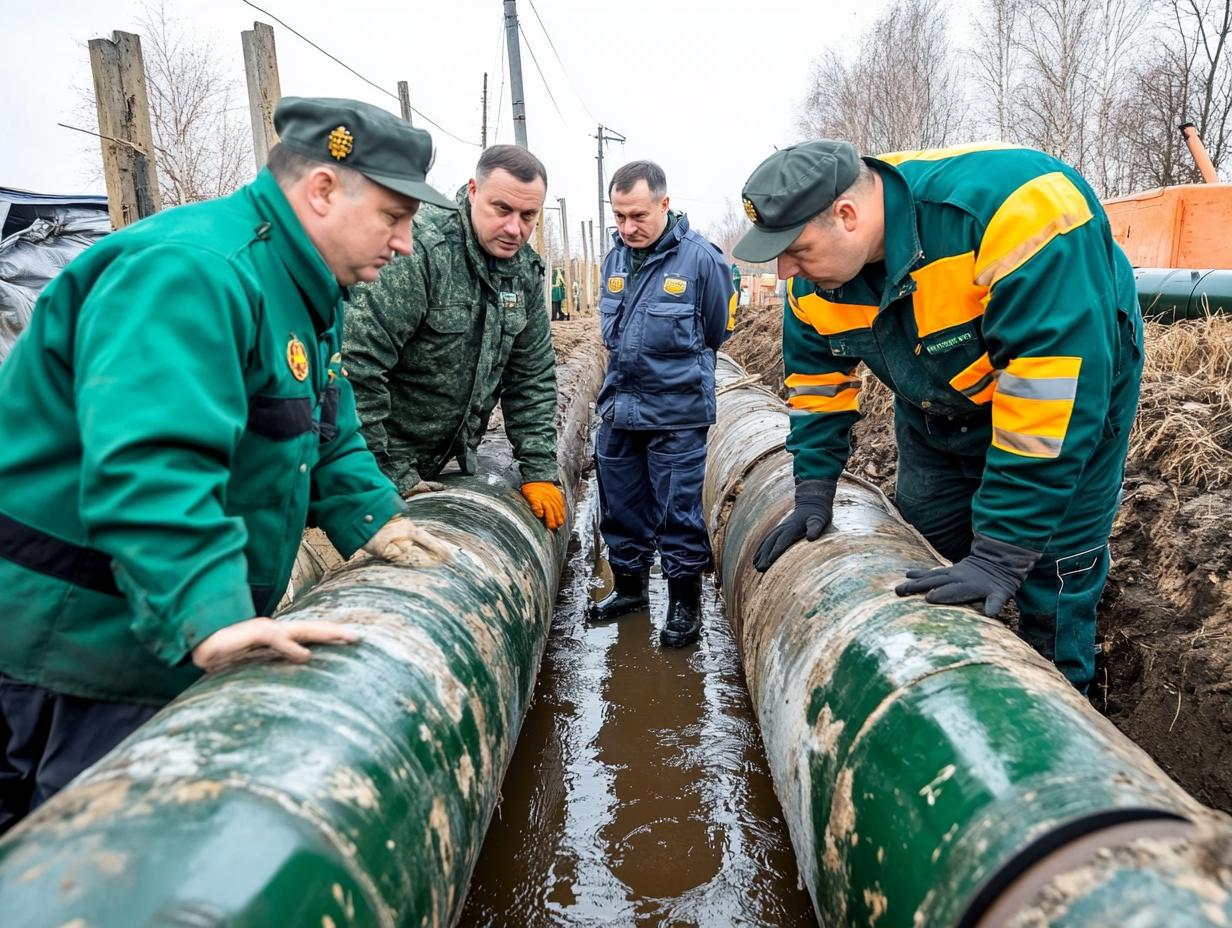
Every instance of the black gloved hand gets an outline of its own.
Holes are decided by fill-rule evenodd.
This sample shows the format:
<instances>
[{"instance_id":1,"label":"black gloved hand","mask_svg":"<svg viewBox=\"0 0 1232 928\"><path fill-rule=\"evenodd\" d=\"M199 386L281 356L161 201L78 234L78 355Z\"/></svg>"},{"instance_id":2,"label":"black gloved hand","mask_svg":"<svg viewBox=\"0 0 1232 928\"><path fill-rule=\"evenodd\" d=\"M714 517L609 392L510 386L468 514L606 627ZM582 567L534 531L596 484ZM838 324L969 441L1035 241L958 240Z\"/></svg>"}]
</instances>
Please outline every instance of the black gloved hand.
<instances>
[{"instance_id":1,"label":"black gloved hand","mask_svg":"<svg viewBox=\"0 0 1232 928\"><path fill-rule=\"evenodd\" d=\"M976 534L969 555L951 566L924 570L909 570L906 575L909 579L895 588L895 592L901 596L927 592L926 602L941 604L956 604L983 601L983 613L989 617L997 616L1040 558L1041 554Z\"/></svg>"},{"instance_id":2,"label":"black gloved hand","mask_svg":"<svg viewBox=\"0 0 1232 928\"><path fill-rule=\"evenodd\" d=\"M833 502L837 484L835 480L808 479L800 481L795 488L795 508L774 528L766 536L759 545L752 562L757 571L764 572L792 545L801 539L816 540L831 521Z\"/></svg>"}]
</instances>

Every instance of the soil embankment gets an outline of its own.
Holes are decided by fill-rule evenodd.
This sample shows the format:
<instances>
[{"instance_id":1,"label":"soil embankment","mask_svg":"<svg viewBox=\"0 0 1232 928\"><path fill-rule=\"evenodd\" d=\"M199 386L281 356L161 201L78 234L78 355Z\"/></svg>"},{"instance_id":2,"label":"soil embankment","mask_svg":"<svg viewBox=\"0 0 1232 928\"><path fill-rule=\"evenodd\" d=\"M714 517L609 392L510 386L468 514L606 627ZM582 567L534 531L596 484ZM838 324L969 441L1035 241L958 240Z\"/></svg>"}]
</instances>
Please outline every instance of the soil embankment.
<instances>
[{"instance_id":1,"label":"soil embankment","mask_svg":"<svg viewBox=\"0 0 1232 928\"><path fill-rule=\"evenodd\" d=\"M1214 317L1205 320L1146 328L1146 362L1139 415L1131 442L1123 501L1111 541L1113 566L1100 608L1100 656L1091 701L1201 802L1232 812L1232 564L1232 317ZM896 454L889 391L864 371L863 418L856 426L849 469L893 495ZM738 328L725 350L782 395L781 307L744 308Z\"/></svg>"}]
</instances>

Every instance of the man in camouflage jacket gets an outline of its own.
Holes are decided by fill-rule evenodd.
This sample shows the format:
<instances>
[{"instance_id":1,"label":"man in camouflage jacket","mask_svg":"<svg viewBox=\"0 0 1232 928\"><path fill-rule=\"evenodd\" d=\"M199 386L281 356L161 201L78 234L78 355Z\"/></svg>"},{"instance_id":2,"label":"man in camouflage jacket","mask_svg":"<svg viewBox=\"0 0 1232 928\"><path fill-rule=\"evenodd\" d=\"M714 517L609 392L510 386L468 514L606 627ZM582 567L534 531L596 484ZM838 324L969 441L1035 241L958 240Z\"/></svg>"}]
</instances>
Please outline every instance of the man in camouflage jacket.
<instances>
[{"instance_id":1,"label":"man in camouflage jacket","mask_svg":"<svg viewBox=\"0 0 1232 928\"><path fill-rule=\"evenodd\" d=\"M414 218L414 251L386 266L376 282L352 289L346 317L344 355L365 439L378 462L404 496L441 488L431 481L454 459L466 474L475 471L475 452L497 400L501 402L506 432L521 470L524 497L551 530L563 523L565 499L557 485L555 359L544 298L544 264L527 244L546 194L546 172L539 160L524 149L503 144L486 149L471 180L458 194L459 211L425 208Z\"/></svg>"}]
</instances>

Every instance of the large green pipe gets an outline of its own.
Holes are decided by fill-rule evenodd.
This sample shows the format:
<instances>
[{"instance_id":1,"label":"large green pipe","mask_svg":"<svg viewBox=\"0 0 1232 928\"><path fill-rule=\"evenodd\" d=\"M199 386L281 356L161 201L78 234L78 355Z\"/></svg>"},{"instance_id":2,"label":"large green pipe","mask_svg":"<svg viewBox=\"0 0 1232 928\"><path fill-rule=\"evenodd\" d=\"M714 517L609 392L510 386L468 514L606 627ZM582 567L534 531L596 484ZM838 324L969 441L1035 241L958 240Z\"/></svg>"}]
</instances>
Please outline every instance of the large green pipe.
<instances>
[{"instance_id":1,"label":"large green pipe","mask_svg":"<svg viewBox=\"0 0 1232 928\"><path fill-rule=\"evenodd\" d=\"M734 627L771 769L805 882L823 924L910 928L1005 924L1159 926L1232 924L1228 861L1197 872L1185 864L1204 856L1196 822L1228 841L1232 835L1225 821L1190 798L1082 698L1055 669L1001 624L966 608L925 605L921 597L899 598L892 591L908 568L937 564L923 542L895 516L874 488L846 478L839 488L832 527L817 542L796 544L763 576L751 567L755 545L792 505L792 463L783 446L789 422L784 404L762 388L740 385L741 370L721 358L718 424L711 433L705 500L723 594ZM1131 899L1136 920L1103 918L1114 902L1123 915ZM1088 877L1077 881L1058 876L1059 865ZM1038 919L1042 899L1053 906Z\"/></svg>"},{"instance_id":2,"label":"large green pipe","mask_svg":"<svg viewBox=\"0 0 1232 928\"><path fill-rule=\"evenodd\" d=\"M447 490L414 499L411 516L461 549L452 563L422 570L371 562L351 564L293 603L283 620L322 619L358 627L364 638L356 647L318 648L307 665L259 663L204 678L0 842L0 925L16 928L131 928L161 926L250 928L446 926L456 919L529 700L545 643L569 532L547 533L512 486L507 446L489 446L487 476L449 478ZM584 455L590 402L602 377L602 358L593 349L560 370L560 457L571 496Z\"/></svg>"},{"instance_id":3,"label":"large green pipe","mask_svg":"<svg viewBox=\"0 0 1232 928\"><path fill-rule=\"evenodd\" d=\"M1204 318L1208 314L1232 312L1232 270L1209 270L1162 268L1137 268L1135 272L1139 302L1144 318L1168 324L1179 320Z\"/></svg>"}]
</instances>

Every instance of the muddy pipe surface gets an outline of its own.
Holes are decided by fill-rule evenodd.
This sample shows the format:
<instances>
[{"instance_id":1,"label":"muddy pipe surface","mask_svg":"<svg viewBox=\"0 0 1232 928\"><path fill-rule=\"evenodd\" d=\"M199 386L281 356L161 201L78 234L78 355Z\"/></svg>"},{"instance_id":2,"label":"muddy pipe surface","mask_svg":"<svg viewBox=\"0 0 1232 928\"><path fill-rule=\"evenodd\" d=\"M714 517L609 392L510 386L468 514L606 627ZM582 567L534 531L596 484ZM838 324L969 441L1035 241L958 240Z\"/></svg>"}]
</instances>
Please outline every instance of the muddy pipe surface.
<instances>
[{"instance_id":1,"label":"muddy pipe surface","mask_svg":"<svg viewBox=\"0 0 1232 928\"><path fill-rule=\"evenodd\" d=\"M254 663L204 678L0 842L0 924L27 928L133 928L147 925L341 928L345 926L445 926L455 921L530 697L547 636L568 533L548 533L519 496L507 444L489 441L481 452L485 476L445 478L449 489L413 499L411 517L461 549L452 564L426 569L401 568L368 559L354 561L299 598L279 617L286 621L320 619L357 627L364 637L356 646L316 649L309 664ZM584 352L560 370L561 461L572 498L585 444L590 404L604 369L599 351Z\"/></svg>"},{"instance_id":2,"label":"muddy pipe surface","mask_svg":"<svg viewBox=\"0 0 1232 928\"><path fill-rule=\"evenodd\" d=\"M832 527L817 542L796 544L763 576L750 565L757 543L792 505L792 461L781 446L789 428L786 407L765 389L736 385L744 373L728 359L720 359L719 423L712 433L705 499L724 597L742 654L744 670L800 868L822 924L907 927L977 925L1002 896L1028 876L1030 887L995 924L1030 925L1191 926L1232 924L1232 837L1227 818L1199 805L1073 690L1055 668L1001 624L967 608L926 605L921 597L899 598L892 591L908 568L936 566L936 559L874 489L845 478L839 488ZM1082 840L1086 849L1059 869L1037 868Z\"/></svg>"}]
</instances>

